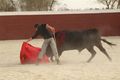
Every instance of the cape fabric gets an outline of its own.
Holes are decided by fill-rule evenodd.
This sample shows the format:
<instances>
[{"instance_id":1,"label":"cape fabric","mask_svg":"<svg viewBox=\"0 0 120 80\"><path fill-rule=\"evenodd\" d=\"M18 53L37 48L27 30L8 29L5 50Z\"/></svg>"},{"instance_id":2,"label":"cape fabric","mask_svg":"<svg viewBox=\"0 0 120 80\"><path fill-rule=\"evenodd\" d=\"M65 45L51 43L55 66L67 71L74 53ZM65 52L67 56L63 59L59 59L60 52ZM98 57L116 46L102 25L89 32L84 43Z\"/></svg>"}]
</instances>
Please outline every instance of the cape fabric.
<instances>
[{"instance_id":1,"label":"cape fabric","mask_svg":"<svg viewBox=\"0 0 120 80\"><path fill-rule=\"evenodd\" d=\"M33 46L30 44L26 42L23 42L22 46L21 47L20 56L20 60L21 64L31 64L36 63L38 56L38 55L41 50L42 49L34 46ZM49 60L47 56L45 55L44 55L40 62L41 63L49 63Z\"/></svg>"}]
</instances>

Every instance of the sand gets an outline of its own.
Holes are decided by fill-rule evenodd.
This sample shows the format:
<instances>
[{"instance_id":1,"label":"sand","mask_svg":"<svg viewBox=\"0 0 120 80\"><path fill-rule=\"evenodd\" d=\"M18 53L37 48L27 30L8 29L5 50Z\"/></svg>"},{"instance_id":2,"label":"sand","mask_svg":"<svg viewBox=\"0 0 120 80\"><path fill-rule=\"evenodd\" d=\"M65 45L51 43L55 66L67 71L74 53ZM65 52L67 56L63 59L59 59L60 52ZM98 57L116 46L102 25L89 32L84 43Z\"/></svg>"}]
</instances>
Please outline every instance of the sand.
<instances>
[{"instance_id":1,"label":"sand","mask_svg":"<svg viewBox=\"0 0 120 80\"><path fill-rule=\"evenodd\" d=\"M104 37L104 38L113 43L117 44L117 46L110 47L110 46L104 43L103 44L104 47L112 58L112 62L110 62L104 54L102 54L95 46L97 53L95 57L90 63L86 63L86 62L90 56L90 54L87 50L83 50L83 51L79 53L77 50L74 50L64 51L60 59L61 61L61 65L56 65L56 63L55 62L46 64L44 63L37 66L38 65L32 64L26 64L24 65L20 64L20 59L19 59L21 44L22 46L23 41L27 41L25 40L8 40L0 41L0 80L120 80L120 36L116 36L118 37ZM43 41L42 39L36 39L32 41L29 43L35 46L40 47Z\"/></svg>"}]
</instances>

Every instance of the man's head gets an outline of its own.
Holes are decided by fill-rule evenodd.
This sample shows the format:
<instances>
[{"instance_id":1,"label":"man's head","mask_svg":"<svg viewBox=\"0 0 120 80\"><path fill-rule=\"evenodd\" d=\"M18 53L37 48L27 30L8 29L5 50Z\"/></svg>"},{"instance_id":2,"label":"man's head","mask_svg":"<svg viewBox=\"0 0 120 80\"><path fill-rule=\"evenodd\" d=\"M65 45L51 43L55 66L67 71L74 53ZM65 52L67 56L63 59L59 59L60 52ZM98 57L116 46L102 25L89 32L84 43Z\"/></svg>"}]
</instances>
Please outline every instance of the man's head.
<instances>
[{"instance_id":1,"label":"man's head","mask_svg":"<svg viewBox=\"0 0 120 80\"><path fill-rule=\"evenodd\" d=\"M40 25L38 24L36 24L35 23L34 28L36 28Z\"/></svg>"}]
</instances>

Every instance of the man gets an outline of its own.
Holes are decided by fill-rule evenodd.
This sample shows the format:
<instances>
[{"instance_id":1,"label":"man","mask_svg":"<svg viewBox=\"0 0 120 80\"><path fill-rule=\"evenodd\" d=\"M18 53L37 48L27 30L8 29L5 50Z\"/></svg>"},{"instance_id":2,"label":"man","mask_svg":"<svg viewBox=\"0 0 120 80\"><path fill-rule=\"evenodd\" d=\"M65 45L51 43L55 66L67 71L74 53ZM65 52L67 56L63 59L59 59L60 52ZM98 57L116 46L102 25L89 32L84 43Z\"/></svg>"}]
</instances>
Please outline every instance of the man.
<instances>
[{"instance_id":1,"label":"man","mask_svg":"<svg viewBox=\"0 0 120 80\"><path fill-rule=\"evenodd\" d=\"M55 29L51 26L47 24L35 24L34 27L36 30L35 34L30 38L26 41L29 42L30 41L39 35L44 38L44 41L42 46L41 51L38 56L38 60L37 60L36 64L39 64L39 62L42 58L44 54L45 52L46 54L46 50L49 44L51 48L54 56L55 56L55 59L58 65L60 63L59 59L58 54L56 43L54 37L55 33Z\"/></svg>"}]
</instances>

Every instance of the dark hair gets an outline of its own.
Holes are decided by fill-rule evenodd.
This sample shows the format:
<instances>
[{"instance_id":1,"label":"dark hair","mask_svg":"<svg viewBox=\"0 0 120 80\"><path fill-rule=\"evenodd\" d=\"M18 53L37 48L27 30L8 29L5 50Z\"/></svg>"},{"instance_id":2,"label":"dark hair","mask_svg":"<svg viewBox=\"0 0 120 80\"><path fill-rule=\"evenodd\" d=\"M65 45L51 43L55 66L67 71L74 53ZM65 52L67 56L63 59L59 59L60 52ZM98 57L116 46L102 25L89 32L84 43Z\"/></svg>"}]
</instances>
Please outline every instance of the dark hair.
<instances>
[{"instance_id":1,"label":"dark hair","mask_svg":"<svg viewBox=\"0 0 120 80\"><path fill-rule=\"evenodd\" d=\"M40 25L38 24L36 24L35 23L34 28L36 28Z\"/></svg>"}]
</instances>

